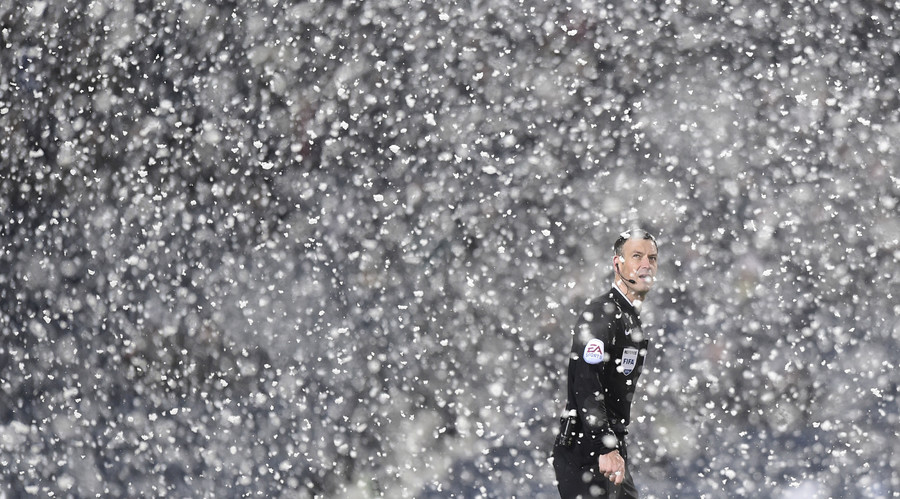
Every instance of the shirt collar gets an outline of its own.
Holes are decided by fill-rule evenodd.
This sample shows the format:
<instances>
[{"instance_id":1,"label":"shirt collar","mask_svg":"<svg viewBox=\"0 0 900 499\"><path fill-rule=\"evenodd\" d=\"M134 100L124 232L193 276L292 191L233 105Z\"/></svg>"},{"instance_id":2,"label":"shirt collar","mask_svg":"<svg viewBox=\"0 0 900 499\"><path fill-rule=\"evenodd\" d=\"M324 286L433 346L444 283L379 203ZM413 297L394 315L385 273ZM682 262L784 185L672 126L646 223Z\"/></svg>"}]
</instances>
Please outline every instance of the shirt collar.
<instances>
[{"instance_id":1,"label":"shirt collar","mask_svg":"<svg viewBox=\"0 0 900 499\"><path fill-rule=\"evenodd\" d=\"M613 283L613 288L624 301L634 310L636 314L640 313L641 302L639 301L635 303L628 299L626 295L621 290L617 284Z\"/></svg>"}]
</instances>

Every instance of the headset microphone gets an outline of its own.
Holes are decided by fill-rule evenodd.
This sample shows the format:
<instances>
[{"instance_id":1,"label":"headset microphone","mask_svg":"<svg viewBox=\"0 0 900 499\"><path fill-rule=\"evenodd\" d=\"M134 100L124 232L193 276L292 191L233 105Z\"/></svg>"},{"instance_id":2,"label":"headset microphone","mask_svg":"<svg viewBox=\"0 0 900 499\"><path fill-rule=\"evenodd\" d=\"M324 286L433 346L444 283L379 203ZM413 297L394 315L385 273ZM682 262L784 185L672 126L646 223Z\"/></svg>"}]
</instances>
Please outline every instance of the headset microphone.
<instances>
[{"instance_id":1,"label":"headset microphone","mask_svg":"<svg viewBox=\"0 0 900 499\"><path fill-rule=\"evenodd\" d=\"M619 269L618 264L616 262L615 267L617 272L622 279L632 284L636 284L638 282L637 281L630 279L624 277L624 276Z\"/></svg>"}]
</instances>

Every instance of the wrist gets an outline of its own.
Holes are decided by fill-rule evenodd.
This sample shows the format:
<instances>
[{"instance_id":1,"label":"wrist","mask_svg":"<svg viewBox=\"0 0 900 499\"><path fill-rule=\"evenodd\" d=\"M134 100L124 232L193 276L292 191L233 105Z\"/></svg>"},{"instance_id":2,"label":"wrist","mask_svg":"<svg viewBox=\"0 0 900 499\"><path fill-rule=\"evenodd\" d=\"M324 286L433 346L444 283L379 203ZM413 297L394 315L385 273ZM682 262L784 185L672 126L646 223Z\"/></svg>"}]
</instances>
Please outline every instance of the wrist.
<instances>
[{"instance_id":1,"label":"wrist","mask_svg":"<svg viewBox=\"0 0 900 499\"><path fill-rule=\"evenodd\" d=\"M601 435L600 441L602 449L600 453L606 454L618 450L619 446L619 440L615 434L611 432L608 432Z\"/></svg>"}]
</instances>

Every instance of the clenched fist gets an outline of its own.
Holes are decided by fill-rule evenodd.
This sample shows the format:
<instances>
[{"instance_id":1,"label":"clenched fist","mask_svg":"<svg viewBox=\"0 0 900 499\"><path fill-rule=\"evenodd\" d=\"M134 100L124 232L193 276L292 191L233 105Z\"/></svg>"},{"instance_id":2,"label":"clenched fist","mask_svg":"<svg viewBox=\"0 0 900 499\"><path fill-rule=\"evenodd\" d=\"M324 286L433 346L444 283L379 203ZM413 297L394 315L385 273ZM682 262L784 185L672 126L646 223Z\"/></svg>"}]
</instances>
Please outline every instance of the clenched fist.
<instances>
[{"instance_id":1,"label":"clenched fist","mask_svg":"<svg viewBox=\"0 0 900 499\"><path fill-rule=\"evenodd\" d=\"M625 480L625 462L617 450L606 454L599 456L598 465L600 473L607 477L612 482L616 485L620 485Z\"/></svg>"}]
</instances>

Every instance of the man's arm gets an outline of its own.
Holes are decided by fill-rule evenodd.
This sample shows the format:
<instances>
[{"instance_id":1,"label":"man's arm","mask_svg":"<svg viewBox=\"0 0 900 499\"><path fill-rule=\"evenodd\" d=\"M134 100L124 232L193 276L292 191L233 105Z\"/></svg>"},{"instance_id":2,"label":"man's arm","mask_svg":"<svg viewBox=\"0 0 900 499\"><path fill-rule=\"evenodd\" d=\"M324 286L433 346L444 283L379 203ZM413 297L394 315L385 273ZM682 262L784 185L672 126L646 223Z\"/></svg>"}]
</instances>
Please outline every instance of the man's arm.
<instances>
[{"instance_id":1,"label":"man's arm","mask_svg":"<svg viewBox=\"0 0 900 499\"><path fill-rule=\"evenodd\" d=\"M575 359L574 366L574 398L585 439L602 454L610 453L618 447L618 440L610 427L607 415L603 375L604 363L610 360L606 351L614 333L614 323L609 314L605 314L600 307L591 307L582 315L576 330L572 353Z\"/></svg>"}]
</instances>

